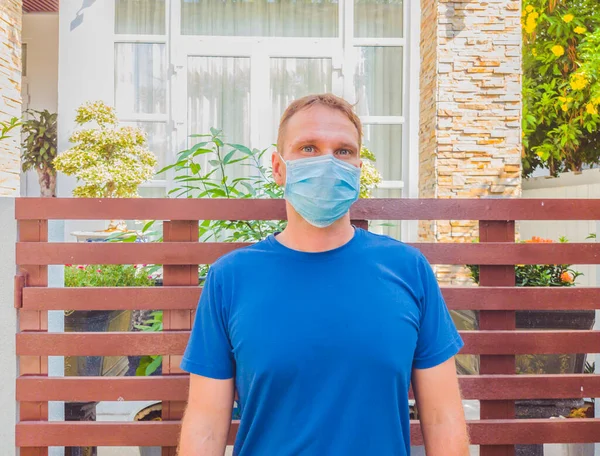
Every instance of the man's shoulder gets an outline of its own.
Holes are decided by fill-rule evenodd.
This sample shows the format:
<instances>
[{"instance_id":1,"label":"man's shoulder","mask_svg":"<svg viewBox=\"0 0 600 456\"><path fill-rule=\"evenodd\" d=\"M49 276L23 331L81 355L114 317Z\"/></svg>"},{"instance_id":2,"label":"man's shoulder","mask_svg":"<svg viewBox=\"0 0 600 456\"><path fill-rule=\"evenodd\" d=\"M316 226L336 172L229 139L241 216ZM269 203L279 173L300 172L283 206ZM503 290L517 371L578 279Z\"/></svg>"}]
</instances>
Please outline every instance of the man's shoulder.
<instances>
[{"instance_id":1,"label":"man's shoulder","mask_svg":"<svg viewBox=\"0 0 600 456\"><path fill-rule=\"evenodd\" d=\"M403 242L386 235L378 234L368 231L362 229L363 237L363 246L378 254L387 254L395 256L401 256L404 258L411 258L419 261L423 259L422 253L416 248Z\"/></svg>"},{"instance_id":2,"label":"man's shoulder","mask_svg":"<svg viewBox=\"0 0 600 456\"><path fill-rule=\"evenodd\" d=\"M267 239L242 247L236 249L223 255L212 264L211 267L215 272L226 273L241 267L252 265L256 266L257 262L264 261L265 259L265 253L272 251L271 243L269 239Z\"/></svg>"}]
</instances>

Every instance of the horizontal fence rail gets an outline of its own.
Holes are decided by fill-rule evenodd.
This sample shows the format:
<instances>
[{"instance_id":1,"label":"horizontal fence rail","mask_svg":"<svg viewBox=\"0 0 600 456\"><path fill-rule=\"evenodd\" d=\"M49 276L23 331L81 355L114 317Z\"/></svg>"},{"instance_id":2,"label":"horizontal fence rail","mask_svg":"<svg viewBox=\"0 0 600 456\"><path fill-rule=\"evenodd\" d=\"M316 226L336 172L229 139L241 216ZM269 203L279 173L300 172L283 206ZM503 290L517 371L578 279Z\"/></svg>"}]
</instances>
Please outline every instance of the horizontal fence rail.
<instances>
[{"instance_id":1,"label":"horizontal fence rail","mask_svg":"<svg viewBox=\"0 0 600 456\"><path fill-rule=\"evenodd\" d=\"M202 220L276 220L285 219L285 202L281 200L18 198L15 217L19 222L21 238L16 247L16 260L21 272L16 279L15 307L20 310L20 330L16 335L16 353L19 357L22 375L17 379L16 399L20 402L21 421L16 426L16 440L23 456L47 454L47 446L162 446L169 456L177 443L181 416L189 390L189 377L177 368L189 337L192 318L202 292L196 272L199 264L212 264L218 257L248 244L236 243L198 242L197 223ZM600 397L600 374L515 375L516 355L576 354L600 352L600 330L529 330L515 329L518 311L600 310L600 287L515 288L514 265L539 264L600 264L600 243L528 244L515 242L515 220L600 220L600 200L485 199L473 200L428 200L374 199L358 201L350 212L356 226L367 227L367 220L479 220L480 243L412 243L435 265L480 265L481 286L444 286L441 291L450 310L478 312L479 331L459 331L466 345L461 353L481 356L479 375L458 376L463 397L481 402L481 420L468 422L472 443L481 446L481 456L513 455L515 444L572 443L600 441L600 418L556 420L540 419L515 420L514 400L577 399ZM47 288L47 266L69 264L153 264L165 266L163 287ZM101 243L47 242L47 220L115 220L164 220L164 242L134 243ZM164 310L165 332L47 332L47 311L155 310ZM163 355L163 375L150 377L47 377L47 356L135 356ZM47 422L48 401L81 402L114 401L162 401L163 422ZM412 445L423 444L418 422L411 422ZM240 423L233 421L228 442L233 443Z\"/></svg>"},{"instance_id":2,"label":"horizontal fence rail","mask_svg":"<svg viewBox=\"0 0 600 456\"><path fill-rule=\"evenodd\" d=\"M180 427L179 422L144 422L138 423L104 422L95 423L81 422L67 423L47 422L23 422L17 424L16 435L17 445L23 447L56 446L88 446L92 445L103 446L173 446L177 444ZM583 441L594 441L600 433L600 419L576 419L562 420L521 419L517 420L485 420L468 422L471 443L478 445L503 445L516 443L525 444L560 443L575 443ZM414 445L423 445L420 426L417 422L412 422L410 427L411 441ZM239 426L238 422L233 421L228 440L228 444L233 444Z\"/></svg>"},{"instance_id":3,"label":"horizontal fence rail","mask_svg":"<svg viewBox=\"0 0 600 456\"><path fill-rule=\"evenodd\" d=\"M249 245L244 243L222 243L212 242L200 243L178 242L148 243L45 243L19 242L16 247L17 264L24 265L34 264L47 265L72 264L129 264L194 265L211 263L223 255L237 249ZM469 264L490 265L538 264L600 264L600 243L542 244L475 243L471 244L433 243L413 243L408 244L420 250L432 264L465 265Z\"/></svg>"},{"instance_id":4,"label":"horizontal fence rail","mask_svg":"<svg viewBox=\"0 0 600 456\"><path fill-rule=\"evenodd\" d=\"M132 356L149 354L156 355L183 355L189 337L190 331L146 332L79 332L59 333L22 331L16 336L16 355L27 356L41 355L46 356L106 356L125 355ZM513 354L544 354L593 353L600 352L600 331L575 330L549 331L503 331L482 330L478 331L459 331L465 345L460 352L464 354L496 355Z\"/></svg>"},{"instance_id":5,"label":"horizontal fence rail","mask_svg":"<svg viewBox=\"0 0 600 456\"><path fill-rule=\"evenodd\" d=\"M23 291L21 307L27 310L142 310L158 308L180 310L191 310L196 308L202 291L202 287L174 286L173 287L71 288L61 288L25 287ZM585 310L600 309L600 288L592 287L566 287L546 288L524 287L442 287L442 292L449 310Z\"/></svg>"},{"instance_id":6,"label":"horizontal fence rail","mask_svg":"<svg viewBox=\"0 0 600 456\"><path fill-rule=\"evenodd\" d=\"M16 210L16 220L107 220L114 219L137 220L282 220L286 218L284 201L268 199L257 200L183 199L144 198L134 202L125 199L35 198L20 198ZM498 221L513 220L600 220L600 206L597 199L409 199L361 199L354 204L351 210L351 218L358 220L494 220Z\"/></svg>"},{"instance_id":7,"label":"horizontal fence rail","mask_svg":"<svg viewBox=\"0 0 600 456\"><path fill-rule=\"evenodd\" d=\"M186 401L189 389L189 375L171 375L160 377L61 377L29 376L18 378L16 396L18 401L58 401L73 402L96 401L154 401L163 400ZM496 400L555 399L565 399L595 397L600 397L600 376L585 374L564 374L560 375L484 375L458 376L463 399Z\"/></svg>"}]
</instances>

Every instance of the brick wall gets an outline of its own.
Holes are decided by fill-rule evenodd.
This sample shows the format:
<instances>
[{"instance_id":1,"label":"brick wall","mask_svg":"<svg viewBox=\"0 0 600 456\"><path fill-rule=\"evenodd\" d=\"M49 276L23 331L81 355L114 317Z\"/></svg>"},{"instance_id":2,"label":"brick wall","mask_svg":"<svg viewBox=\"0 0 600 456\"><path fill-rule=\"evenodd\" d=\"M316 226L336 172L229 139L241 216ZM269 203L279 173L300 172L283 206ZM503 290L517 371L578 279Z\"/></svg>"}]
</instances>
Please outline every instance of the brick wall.
<instances>
[{"instance_id":1,"label":"brick wall","mask_svg":"<svg viewBox=\"0 0 600 456\"><path fill-rule=\"evenodd\" d=\"M422 0L423 19L421 45L421 79L420 196L425 197L449 198L494 197L516 197L521 195L520 161L521 157L521 47L520 0L489 0L485 2L466 0ZM451 221L420 225L421 240L447 242L470 242L477 234L477 221ZM462 271L448 267L439 267L437 272L441 281L447 283L463 282L467 279Z\"/></svg>"},{"instance_id":2,"label":"brick wall","mask_svg":"<svg viewBox=\"0 0 600 456\"><path fill-rule=\"evenodd\" d=\"M0 121L8 121L13 117L21 117L21 40L22 18L22 0L0 0ZM11 139L0 141L0 196L17 196L19 192L20 161L19 154L19 131L11 130Z\"/></svg>"}]
</instances>

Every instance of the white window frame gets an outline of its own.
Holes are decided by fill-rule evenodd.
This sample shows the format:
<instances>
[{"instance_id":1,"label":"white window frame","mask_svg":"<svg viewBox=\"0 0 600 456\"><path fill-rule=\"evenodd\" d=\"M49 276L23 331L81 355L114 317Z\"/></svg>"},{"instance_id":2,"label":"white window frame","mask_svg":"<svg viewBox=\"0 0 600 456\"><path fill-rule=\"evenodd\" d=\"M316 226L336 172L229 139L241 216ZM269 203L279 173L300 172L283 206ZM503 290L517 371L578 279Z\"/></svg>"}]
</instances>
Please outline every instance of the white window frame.
<instances>
[{"instance_id":1,"label":"white window frame","mask_svg":"<svg viewBox=\"0 0 600 456\"><path fill-rule=\"evenodd\" d=\"M400 38L354 38L354 2L350 0L339 0L339 36L330 38L246 37L181 35L180 10L180 0L165 0L166 16L166 35L127 35L114 33L114 0L110 30L114 37L114 43L165 43L168 68L167 101L167 112L163 114L144 115L120 113L120 120L129 122L144 121L167 123L168 142L167 161L174 161L176 152L185 148L187 140L187 56L214 56L247 57L251 58L251 100L270 100L269 58L332 58L332 91L351 102L355 102L354 75L358 47L403 47L402 116L361 116L364 125L403 125L402 162L402 180L382 182L380 189L402 189L402 197L418 197L418 181L419 77L420 7L419 2L404 0L404 36ZM270 104L266 101L262 103L251 103L250 135L252 147L265 147L270 133L268 122L260 122L270 116ZM150 187L163 187L168 191L172 186L172 172L168 171L166 180L154 180L143 186ZM416 228L405 225L402 230L403 238L412 240L416 235ZM114 73L114 57L110 64Z\"/></svg>"}]
</instances>

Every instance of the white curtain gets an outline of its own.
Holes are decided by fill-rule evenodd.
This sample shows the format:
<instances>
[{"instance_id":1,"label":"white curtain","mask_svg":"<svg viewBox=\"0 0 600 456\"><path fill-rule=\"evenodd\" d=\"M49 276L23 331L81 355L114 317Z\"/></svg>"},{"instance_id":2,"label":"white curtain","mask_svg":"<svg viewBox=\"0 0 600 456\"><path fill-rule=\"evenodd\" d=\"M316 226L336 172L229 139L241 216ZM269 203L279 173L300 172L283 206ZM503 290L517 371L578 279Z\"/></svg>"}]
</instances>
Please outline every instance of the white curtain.
<instances>
[{"instance_id":1,"label":"white curtain","mask_svg":"<svg viewBox=\"0 0 600 456\"><path fill-rule=\"evenodd\" d=\"M188 88L187 92L188 134L210 134L210 128L213 127L223 131L227 142L249 145L250 137L250 58L242 57L189 57L188 62Z\"/></svg>"},{"instance_id":2,"label":"white curtain","mask_svg":"<svg viewBox=\"0 0 600 456\"><path fill-rule=\"evenodd\" d=\"M166 7L165 0L115 0L115 34L135 34L162 35L166 35Z\"/></svg>"},{"instance_id":3,"label":"white curtain","mask_svg":"<svg viewBox=\"0 0 600 456\"><path fill-rule=\"evenodd\" d=\"M115 43L115 106L119 115L123 117L135 114L167 114L167 102L166 98L167 80L166 44L140 43Z\"/></svg>"},{"instance_id":4,"label":"white curtain","mask_svg":"<svg viewBox=\"0 0 600 456\"><path fill-rule=\"evenodd\" d=\"M366 38L402 38L404 35L404 21L403 8L404 0L355 0L354 19L354 33L355 37Z\"/></svg>"},{"instance_id":5,"label":"white curtain","mask_svg":"<svg viewBox=\"0 0 600 456\"><path fill-rule=\"evenodd\" d=\"M270 66L271 102L271 130L270 143L276 143L279 120L286 107L294 100L310 94L332 92L332 64L331 59L309 58L272 58Z\"/></svg>"},{"instance_id":6,"label":"white curtain","mask_svg":"<svg viewBox=\"0 0 600 456\"><path fill-rule=\"evenodd\" d=\"M338 0L204 0L181 0L181 31L185 35L240 36L274 36L297 37L335 37L339 35L338 20Z\"/></svg>"}]
</instances>

